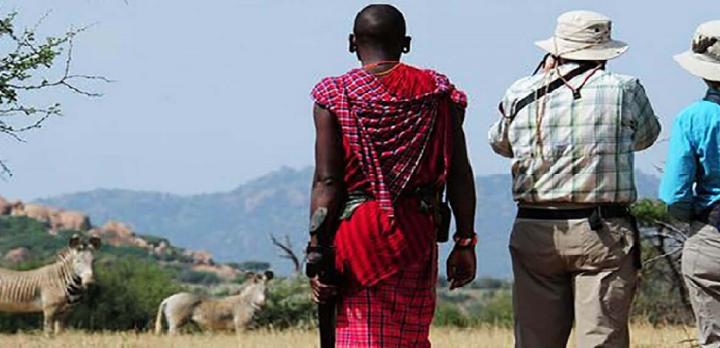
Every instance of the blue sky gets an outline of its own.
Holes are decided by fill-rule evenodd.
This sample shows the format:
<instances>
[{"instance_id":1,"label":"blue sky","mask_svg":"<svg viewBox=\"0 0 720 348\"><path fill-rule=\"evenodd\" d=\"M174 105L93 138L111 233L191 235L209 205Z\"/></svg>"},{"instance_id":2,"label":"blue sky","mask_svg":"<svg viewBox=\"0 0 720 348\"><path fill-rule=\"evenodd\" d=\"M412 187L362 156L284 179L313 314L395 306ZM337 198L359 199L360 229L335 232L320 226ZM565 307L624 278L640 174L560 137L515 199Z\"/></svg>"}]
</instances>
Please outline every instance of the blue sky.
<instances>
[{"instance_id":1,"label":"blue sky","mask_svg":"<svg viewBox=\"0 0 720 348\"><path fill-rule=\"evenodd\" d=\"M52 11L40 31L53 34L73 27L95 24L76 40L74 70L79 73L102 74L118 82L96 88L106 94L98 99L55 93L46 97L60 97L66 116L52 120L43 129L27 134L27 144L0 138L0 157L7 161L16 175L0 184L1 196L28 199L97 188L117 188L164 191L183 194L228 190L245 181L283 166L302 167L312 164L313 132L308 91L324 75L339 74L358 65L345 48L354 15L367 1L233 1L47 0L3 1L0 11L18 10L22 23L31 24L48 11ZM705 85L676 66L671 57L687 48L696 25L720 15L720 2L709 0L688 2L632 1L562 1L500 0L496 1L393 1L406 14L409 32L413 37L413 51L404 59L411 64L435 68L447 74L471 96L466 128L473 164L477 173L509 173L509 163L493 154L486 142L487 127L497 118L496 104L509 84L533 69L542 54L532 43L551 35L557 15L566 10L589 9L603 12L614 19L614 36L631 44L629 52L609 65L611 70L640 77L667 131L673 116L686 104L702 96ZM637 156L638 167L651 173L661 163L667 149L663 143Z\"/></svg>"}]
</instances>

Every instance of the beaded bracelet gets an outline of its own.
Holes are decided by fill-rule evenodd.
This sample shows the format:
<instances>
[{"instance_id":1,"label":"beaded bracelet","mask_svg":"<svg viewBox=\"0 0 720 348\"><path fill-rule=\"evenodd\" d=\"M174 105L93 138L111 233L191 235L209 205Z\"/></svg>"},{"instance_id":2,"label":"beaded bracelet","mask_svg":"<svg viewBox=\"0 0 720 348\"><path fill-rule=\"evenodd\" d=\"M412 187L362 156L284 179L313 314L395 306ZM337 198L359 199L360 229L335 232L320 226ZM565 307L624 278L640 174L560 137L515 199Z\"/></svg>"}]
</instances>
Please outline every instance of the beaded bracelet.
<instances>
[{"instance_id":1,"label":"beaded bracelet","mask_svg":"<svg viewBox=\"0 0 720 348\"><path fill-rule=\"evenodd\" d=\"M472 237L462 237L457 234L456 233L453 237L454 242L457 247L475 247L478 241L477 235L475 234L474 233Z\"/></svg>"}]
</instances>

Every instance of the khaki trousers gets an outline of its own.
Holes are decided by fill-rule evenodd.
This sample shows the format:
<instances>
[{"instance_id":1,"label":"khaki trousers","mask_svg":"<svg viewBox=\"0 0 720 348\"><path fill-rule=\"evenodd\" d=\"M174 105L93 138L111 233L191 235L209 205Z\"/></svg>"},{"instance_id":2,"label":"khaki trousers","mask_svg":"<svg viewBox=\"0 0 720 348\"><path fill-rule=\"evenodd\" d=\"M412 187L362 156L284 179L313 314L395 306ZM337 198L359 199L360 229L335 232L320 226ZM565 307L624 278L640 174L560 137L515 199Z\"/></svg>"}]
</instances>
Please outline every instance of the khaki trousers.
<instances>
[{"instance_id":1,"label":"khaki trousers","mask_svg":"<svg viewBox=\"0 0 720 348\"><path fill-rule=\"evenodd\" d=\"M697 232L685 242L682 257L682 269L692 305L696 318L699 332L698 337L699 344L703 347L720 347L720 233L715 227L696 222L692 224L692 229Z\"/></svg>"},{"instance_id":2,"label":"khaki trousers","mask_svg":"<svg viewBox=\"0 0 720 348\"><path fill-rule=\"evenodd\" d=\"M510 243L514 276L513 299L515 326L515 348L558 348L566 346L574 321L576 330L576 344L578 348L603 347L629 347L628 314L636 288L638 273L631 250L635 244L631 222L626 219L604 219L601 230L593 231L586 219L570 220L551 220L517 219L513 228Z\"/></svg>"}]
</instances>

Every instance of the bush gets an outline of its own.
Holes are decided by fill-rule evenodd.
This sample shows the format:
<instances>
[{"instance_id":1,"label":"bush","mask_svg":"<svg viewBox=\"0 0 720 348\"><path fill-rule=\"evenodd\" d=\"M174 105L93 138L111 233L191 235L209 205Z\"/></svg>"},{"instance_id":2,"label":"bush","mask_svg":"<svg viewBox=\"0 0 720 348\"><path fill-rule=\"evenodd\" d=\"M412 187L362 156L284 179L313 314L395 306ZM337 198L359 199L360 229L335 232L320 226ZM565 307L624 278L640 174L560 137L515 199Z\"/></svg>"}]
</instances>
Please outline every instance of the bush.
<instances>
[{"instance_id":1,"label":"bush","mask_svg":"<svg viewBox=\"0 0 720 348\"><path fill-rule=\"evenodd\" d=\"M237 264L233 264L232 266L238 269L243 270L258 272L269 270L271 266L270 263L266 262L256 261L247 261Z\"/></svg>"},{"instance_id":2,"label":"bush","mask_svg":"<svg viewBox=\"0 0 720 348\"><path fill-rule=\"evenodd\" d=\"M220 283L221 281L220 277L214 273L202 271L195 271L189 269L183 270L180 274L179 279L181 282L199 285L212 285Z\"/></svg>"},{"instance_id":3,"label":"bush","mask_svg":"<svg viewBox=\"0 0 720 348\"><path fill-rule=\"evenodd\" d=\"M96 285L91 288L82 302L71 312L69 324L75 327L93 330L139 330L147 328L153 322L161 301L168 296L183 289L173 281L170 273L153 263L130 258L131 259L105 260L96 264Z\"/></svg>"},{"instance_id":4,"label":"bush","mask_svg":"<svg viewBox=\"0 0 720 348\"><path fill-rule=\"evenodd\" d=\"M470 286L471 288L480 289L490 290L509 289L512 283L506 280L489 277L480 277L471 283Z\"/></svg>"},{"instance_id":5,"label":"bush","mask_svg":"<svg viewBox=\"0 0 720 348\"><path fill-rule=\"evenodd\" d=\"M433 325L438 326L444 326L459 327L463 328L471 325L471 321L469 317L462 312L458 304L443 302L438 302L433 320Z\"/></svg>"},{"instance_id":6,"label":"bush","mask_svg":"<svg viewBox=\"0 0 720 348\"><path fill-rule=\"evenodd\" d=\"M267 327L279 329L286 328L311 328L316 326L317 318L316 305L312 302L309 285L307 278L301 277L286 278L274 280L269 283L268 296L266 306L257 315L255 319L255 327Z\"/></svg>"},{"instance_id":7,"label":"bush","mask_svg":"<svg viewBox=\"0 0 720 348\"><path fill-rule=\"evenodd\" d=\"M473 322L475 325L480 324L489 324L493 326L511 327L513 323L512 296L510 291L494 291L489 297L484 304L471 310Z\"/></svg>"}]
</instances>

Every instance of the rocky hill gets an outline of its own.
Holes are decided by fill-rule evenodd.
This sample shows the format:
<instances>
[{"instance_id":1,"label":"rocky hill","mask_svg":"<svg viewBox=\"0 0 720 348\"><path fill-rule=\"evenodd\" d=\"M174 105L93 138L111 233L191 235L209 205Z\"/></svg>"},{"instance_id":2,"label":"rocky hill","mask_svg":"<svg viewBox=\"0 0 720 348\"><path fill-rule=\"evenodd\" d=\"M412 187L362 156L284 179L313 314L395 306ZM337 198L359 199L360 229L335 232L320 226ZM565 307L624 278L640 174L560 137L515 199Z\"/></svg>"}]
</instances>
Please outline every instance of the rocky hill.
<instances>
[{"instance_id":1,"label":"rocky hill","mask_svg":"<svg viewBox=\"0 0 720 348\"><path fill-rule=\"evenodd\" d=\"M237 262L250 260L269 261L273 263L273 267L288 271L291 265L279 256L270 239L271 234L281 237L288 235L299 253L307 238L307 222L310 180L313 171L309 168L298 170L284 168L242 185L231 191L185 196L154 192L143 192L123 190L97 190L54 197L37 201L44 204L87 212L93 221L104 223L113 220L125 221L138 230L162 236L181 246L210 250L219 260ZM515 212L515 206L510 195L510 177L506 175L483 175L476 178L478 201L476 228L480 236L478 269L481 276L508 277L511 272L507 248L509 231ZM638 173L637 178L640 194L645 197L655 197L658 180L654 176ZM447 252L445 245L442 251Z\"/></svg>"},{"instance_id":2,"label":"rocky hill","mask_svg":"<svg viewBox=\"0 0 720 348\"><path fill-rule=\"evenodd\" d=\"M242 271L236 266L215 262L211 253L201 250L192 250L174 246L165 238L137 234L132 227L127 224L114 220L105 221L102 225L94 226L88 216L82 212L55 208L35 203L11 202L0 196L0 263L10 267L31 261L38 261L50 256L64 245L63 237L73 233L78 233L100 237L108 250L120 255L126 253L156 260L162 264L188 274L196 274L185 278L201 278L200 274L211 274L219 280L232 281L238 278Z\"/></svg>"}]
</instances>

